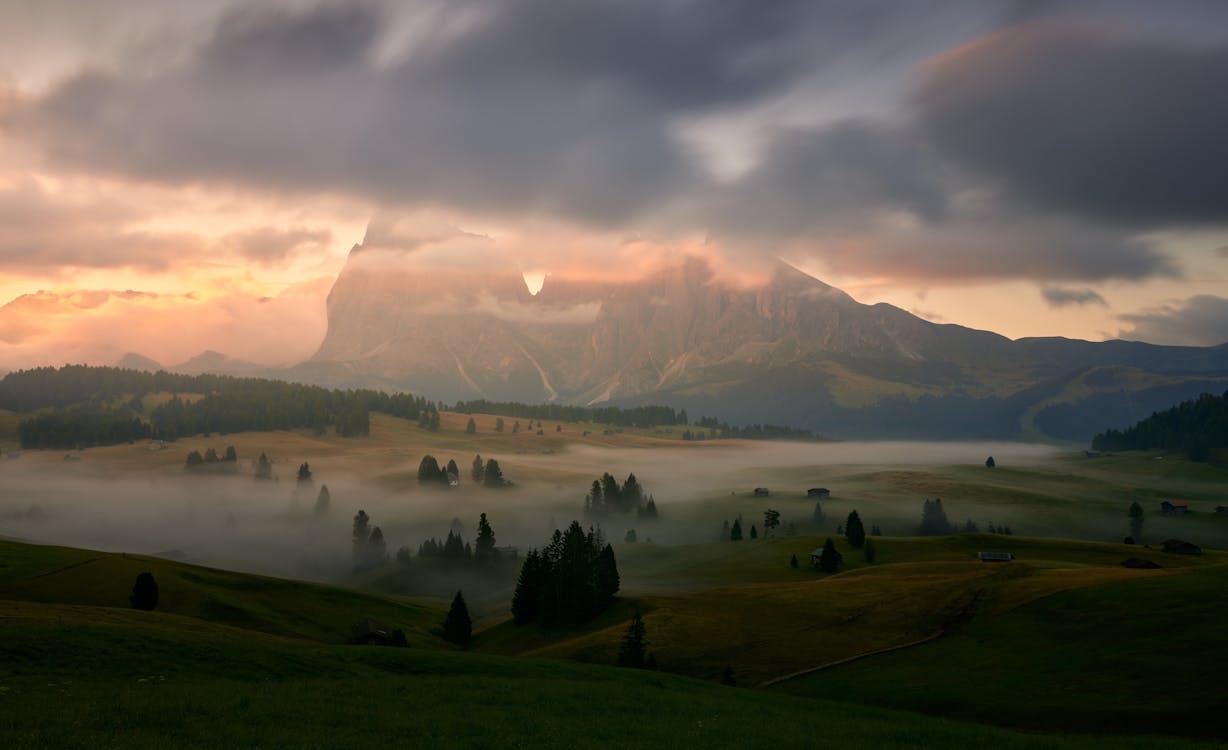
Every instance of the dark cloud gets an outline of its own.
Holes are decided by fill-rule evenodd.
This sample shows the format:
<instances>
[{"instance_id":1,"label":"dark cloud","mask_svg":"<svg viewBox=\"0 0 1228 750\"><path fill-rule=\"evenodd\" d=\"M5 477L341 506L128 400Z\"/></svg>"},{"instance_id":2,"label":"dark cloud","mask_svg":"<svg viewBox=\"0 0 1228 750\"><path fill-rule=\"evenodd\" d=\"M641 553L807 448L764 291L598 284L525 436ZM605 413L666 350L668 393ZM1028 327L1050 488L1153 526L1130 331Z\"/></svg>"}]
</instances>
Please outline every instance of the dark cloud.
<instances>
[{"instance_id":1,"label":"dark cloud","mask_svg":"<svg viewBox=\"0 0 1228 750\"><path fill-rule=\"evenodd\" d=\"M1107 303L1101 295L1089 288L1075 289L1047 286L1041 288L1041 294L1050 306L1059 308L1074 305L1081 306L1091 304L1107 306Z\"/></svg>"},{"instance_id":2,"label":"dark cloud","mask_svg":"<svg viewBox=\"0 0 1228 750\"><path fill-rule=\"evenodd\" d=\"M1199 295L1182 302L1144 311L1140 313L1120 315L1119 319L1131 327L1120 330L1119 338L1146 341L1159 344L1199 346L1212 346L1228 342L1228 299L1209 295Z\"/></svg>"},{"instance_id":3,"label":"dark cloud","mask_svg":"<svg viewBox=\"0 0 1228 750\"><path fill-rule=\"evenodd\" d=\"M783 132L776 137L761 162L747 174L728 185L712 191L717 197L705 196L697 218L734 233L746 232L777 237L793 237L806 230L842 228L865 228L878 212L902 210L927 222L939 222L947 215L949 186L944 180L941 167L907 130L882 126L870 122L847 120L817 130Z\"/></svg>"},{"instance_id":4,"label":"dark cloud","mask_svg":"<svg viewBox=\"0 0 1228 750\"><path fill-rule=\"evenodd\" d=\"M948 54L931 66L918 97L920 125L932 143L958 163L1002 185L1026 203L1049 211L1067 212L1118 225L1158 225L1228 222L1228 201L1224 201L1224 174L1228 172L1228 98L1223 95L1224 80L1228 80L1228 46L1167 46L1122 34L1046 22L1007 29Z\"/></svg>"}]
</instances>

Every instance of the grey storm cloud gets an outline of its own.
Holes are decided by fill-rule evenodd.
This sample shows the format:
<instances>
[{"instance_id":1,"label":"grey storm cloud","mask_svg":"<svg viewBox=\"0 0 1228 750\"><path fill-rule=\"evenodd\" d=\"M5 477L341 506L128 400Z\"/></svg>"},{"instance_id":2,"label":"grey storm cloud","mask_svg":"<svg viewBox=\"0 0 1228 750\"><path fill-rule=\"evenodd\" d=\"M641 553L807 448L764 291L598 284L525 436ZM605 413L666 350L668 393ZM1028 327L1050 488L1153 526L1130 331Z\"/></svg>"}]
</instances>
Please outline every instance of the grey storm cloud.
<instances>
[{"instance_id":1,"label":"grey storm cloud","mask_svg":"<svg viewBox=\"0 0 1228 750\"><path fill-rule=\"evenodd\" d=\"M1107 307L1107 303L1101 295L1089 288L1075 289L1049 286L1041 287L1041 293L1043 297L1050 306L1059 308L1075 305L1079 306L1093 304Z\"/></svg>"},{"instance_id":2,"label":"grey storm cloud","mask_svg":"<svg viewBox=\"0 0 1228 750\"><path fill-rule=\"evenodd\" d=\"M1228 47L1190 47L1073 30L1049 17L1098 4L773 2L677 0L573 3L460 0L433 6L429 32L394 50L397 4L346 3L291 8L264 3L224 11L199 44L160 67L89 67L0 113L6 133L36 144L53 164L172 184L224 183L289 192L342 192L367 197L386 209L430 205L465 211L556 217L588 226L625 229L629 223L704 231L770 252L782 242L812 242L813 253L839 266L879 272L925 266L966 276L1085 280L1178 275L1172 261L1135 236L1140 226L1218 222L1228 206L1212 188L1223 172L1228 99L1217 95ZM813 85L818 72L849 90L877 63L900 73L962 33L968 39L1009 22L1049 18L980 38L972 47L923 69L916 109L872 119L818 117L814 125L780 124L763 114L766 141L758 162L731 180L717 180L678 128L698 118L745 112ZM294 237L252 237L237 246L254 258L276 258L303 247ZM904 215L916 224L911 232L880 232L882 217ZM859 233L874 240L856 252L830 242ZM1138 17L1159 13L1141 4L1129 6ZM966 195L989 196L969 209Z\"/></svg>"},{"instance_id":3,"label":"grey storm cloud","mask_svg":"<svg viewBox=\"0 0 1228 750\"><path fill-rule=\"evenodd\" d=\"M1184 301L1133 314L1119 315L1120 320L1130 327L1120 330L1119 338L1146 341L1160 344L1198 346L1213 346L1228 342L1228 299L1210 295L1199 295Z\"/></svg>"},{"instance_id":4,"label":"grey storm cloud","mask_svg":"<svg viewBox=\"0 0 1228 750\"><path fill-rule=\"evenodd\" d=\"M1228 76L1228 45L1169 45L1092 28L1043 22L1001 31L934 63L917 97L920 126L931 141L952 160L1002 185L1019 199L1034 206L1117 224L1151 226L1199 223L1228 224L1224 177L1228 170L1228 99L1222 91Z\"/></svg>"}]
</instances>

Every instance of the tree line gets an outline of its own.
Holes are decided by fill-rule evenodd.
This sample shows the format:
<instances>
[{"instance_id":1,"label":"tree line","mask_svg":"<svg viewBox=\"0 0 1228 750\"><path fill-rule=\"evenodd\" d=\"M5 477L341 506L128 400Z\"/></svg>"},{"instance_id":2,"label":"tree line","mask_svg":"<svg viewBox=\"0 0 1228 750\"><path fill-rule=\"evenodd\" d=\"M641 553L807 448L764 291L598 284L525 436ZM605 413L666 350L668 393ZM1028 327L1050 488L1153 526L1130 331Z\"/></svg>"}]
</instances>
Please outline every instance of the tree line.
<instances>
[{"instance_id":1,"label":"tree line","mask_svg":"<svg viewBox=\"0 0 1228 750\"><path fill-rule=\"evenodd\" d=\"M1205 393L1196 399L1183 402L1165 411L1157 412L1124 430L1110 429L1095 436L1092 441L1092 449L1100 451L1146 450L1181 450L1193 461L1208 461L1213 450L1228 448L1228 390L1220 396Z\"/></svg>"},{"instance_id":2,"label":"tree line","mask_svg":"<svg viewBox=\"0 0 1228 750\"><path fill-rule=\"evenodd\" d=\"M20 420L18 429L23 448L71 448L114 444L152 438L173 440L187 435L306 428L321 433L333 427L340 436L368 435L371 411L412 419L435 408L429 401L409 394L389 394L367 389L339 390L266 379L208 375L182 375L164 372L150 373L116 368L69 365L58 369L47 367L10 373L0 381L0 407L22 412L43 409L49 410ZM170 400L144 413L143 396L161 392L175 393ZM181 398L179 394L205 394L199 399Z\"/></svg>"},{"instance_id":3,"label":"tree line","mask_svg":"<svg viewBox=\"0 0 1228 750\"><path fill-rule=\"evenodd\" d=\"M602 477L593 481L584 501L584 511L587 516L602 516L617 513L623 514L635 512L640 519L655 520L659 517L654 497L646 492L633 473L630 473L624 483L620 485L616 478L606 471Z\"/></svg>"},{"instance_id":4,"label":"tree line","mask_svg":"<svg viewBox=\"0 0 1228 750\"><path fill-rule=\"evenodd\" d=\"M650 427L660 425L688 425L688 417L685 409L675 410L669 407L648 405L631 407L589 407L560 404L527 404L515 402L496 402L481 399L468 401L460 401L455 404L454 411L467 414L480 413L501 415L515 418L546 419L565 422L583 422L634 427Z\"/></svg>"}]
</instances>

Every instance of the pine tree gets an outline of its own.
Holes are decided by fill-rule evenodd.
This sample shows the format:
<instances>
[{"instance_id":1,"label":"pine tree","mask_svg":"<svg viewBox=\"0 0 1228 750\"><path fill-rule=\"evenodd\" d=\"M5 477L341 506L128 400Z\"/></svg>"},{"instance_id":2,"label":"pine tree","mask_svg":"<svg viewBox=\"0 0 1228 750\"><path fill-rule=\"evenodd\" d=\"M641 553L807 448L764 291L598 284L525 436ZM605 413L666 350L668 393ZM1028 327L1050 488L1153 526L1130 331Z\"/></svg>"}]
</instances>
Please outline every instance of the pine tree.
<instances>
[{"instance_id":1,"label":"pine tree","mask_svg":"<svg viewBox=\"0 0 1228 750\"><path fill-rule=\"evenodd\" d=\"M228 462L237 462L237 453L235 447L232 445L226 448L224 456L223 461Z\"/></svg>"},{"instance_id":2,"label":"pine tree","mask_svg":"<svg viewBox=\"0 0 1228 750\"><path fill-rule=\"evenodd\" d=\"M752 524L750 530L750 539L758 539L758 533L756 528L754 524Z\"/></svg>"},{"instance_id":3,"label":"pine tree","mask_svg":"<svg viewBox=\"0 0 1228 750\"><path fill-rule=\"evenodd\" d=\"M476 560L485 561L493 559L496 555L495 546L496 541L494 532L488 521L486 513L481 513L479 522L477 535L474 546L474 555Z\"/></svg>"},{"instance_id":4,"label":"pine tree","mask_svg":"<svg viewBox=\"0 0 1228 750\"><path fill-rule=\"evenodd\" d=\"M495 426L496 432L503 433L505 424L503 417L497 417Z\"/></svg>"},{"instance_id":5,"label":"pine tree","mask_svg":"<svg viewBox=\"0 0 1228 750\"><path fill-rule=\"evenodd\" d=\"M846 522L846 531L845 536L851 546L856 549L861 547L865 543L866 536L863 524L857 511L853 510L849 515Z\"/></svg>"},{"instance_id":6,"label":"pine tree","mask_svg":"<svg viewBox=\"0 0 1228 750\"><path fill-rule=\"evenodd\" d=\"M272 468L271 463L266 454L262 452L258 459L255 474L255 478L263 480L270 480L272 477Z\"/></svg>"},{"instance_id":7,"label":"pine tree","mask_svg":"<svg viewBox=\"0 0 1228 750\"><path fill-rule=\"evenodd\" d=\"M925 500L923 505L921 525L921 535L944 535L950 533L951 527L940 499Z\"/></svg>"},{"instance_id":8,"label":"pine tree","mask_svg":"<svg viewBox=\"0 0 1228 750\"><path fill-rule=\"evenodd\" d=\"M130 604L132 608L140 610L151 611L155 609L158 603L159 593L157 584L151 572L141 572L136 578L130 599Z\"/></svg>"},{"instance_id":9,"label":"pine tree","mask_svg":"<svg viewBox=\"0 0 1228 750\"><path fill-rule=\"evenodd\" d=\"M536 620L541 610L541 601L544 594L544 579L547 571L544 567L544 561L537 549L530 549L526 555L514 593L511 608L515 625L522 625Z\"/></svg>"},{"instance_id":10,"label":"pine tree","mask_svg":"<svg viewBox=\"0 0 1228 750\"><path fill-rule=\"evenodd\" d=\"M768 509L764 511L764 537L770 536L771 531L780 525L780 515L779 511L772 509Z\"/></svg>"},{"instance_id":11,"label":"pine tree","mask_svg":"<svg viewBox=\"0 0 1228 750\"><path fill-rule=\"evenodd\" d=\"M825 542L820 556L819 563L820 568L828 573L834 573L838 571L840 566L840 556L835 547L832 540L829 536Z\"/></svg>"},{"instance_id":12,"label":"pine tree","mask_svg":"<svg viewBox=\"0 0 1228 750\"><path fill-rule=\"evenodd\" d=\"M623 507L627 510L639 510L643 501L643 490L634 474L630 472L621 489L621 499Z\"/></svg>"},{"instance_id":13,"label":"pine tree","mask_svg":"<svg viewBox=\"0 0 1228 750\"><path fill-rule=\"evenodd\" d=\"M443 636L445 640L458 645L465 646L469 643L472 637L472 623L462 592L458 590L453 600L443 625Z\"/></svg>"},{"instance_id":14,"label":"pine tree","mask_svg":"<svg viewBox=\"0 0 1228 750\"><path fill-rule=\"evenodd\" d=\"M379 564L384 562L387 556L386 549L386 543L381 529L377 526L372 529L367 544L367 562L370 564Z\"/></svg>"},{"instance_id":15,"label":"pine tree","mask_svg":"<svg viewBox=\"0 0 1228 750\"><path fill-rule=\"evenodd\" d=\"M453 477L459 480L460 475L459 468L454 459L449 459L446 469L445 480L450 483Z\"/></svg>"},{"instance_id":16,"label":"pine tree","mask_svg":"<svg viewBox=\"0 0 1228 750\"><path fill-rule=\"evenodd\" d=\"M481 455L476 453L471 466L471 476L472 480L475 484L479 484L483 481L484 475L484 466Z\"/></svg>"},{"instance_id":17,"label":"pine tree","mask_svg":"<svg viewBox=\"0 0 1228 750\"><path fill-rule=\"evenodd\" d=\"M596 562L595 581L597 612L603 611L612 601L620 588L620 578L617 568L617 564L613 548L610 544L606 544L601 550Z\"/></svg>"},{"instance_id":18,"label":"pine tree","mask_svg":"<svg viewBox=\"0 0 1228 750\"><path fill-rule=\"evenodd\" d=\"M992 469L996 467L996 462L993 456L989 456L985 461L985 467Z\"/></svg>"},{"instance_id":19,"label":"pine tree","mask_svg":"<svg viewBox=\"0 0 1228 750\"><path fill-rule=\"evenodd\" d=\"M637 608L622 638L617 658L617 665L621 667L640 668L644 667L644 659L648 643L646 636L646 629L640 612Z\"/></svg>"},{"instance_id":20,"label":"pine tree","mask_svg":"<svg viewBox=\"0 0 1228 750\"><path fill-rule=\"evenodd\" d=\"M470 417L467 423L466 428L466 432L469 434L476 434L476 423L474 419Z\"/></svg>"},{"instance_id":21,"label":"pine tree","mask_svg":"<svg viewBox=\"0 0 1228 750\"><path fill-rule=\"evenodd\" d=\"M1128 512L1130 520L1130 529L1131 535L1136 541L1141 539L1141 534L1144 522L1144 511L1141 505L1136 501L1130 505Z\"/></svg>"},{"instance_id":22,"label":"pine tree","mask_svg":"<svg viewBox=\"0 0 1228 750\"><path fill-rule=\"evenodd\" d=\"M417 474L417 480L419 484L430 485L446 484L446 474L439 465L437 460L433 455L427 454L421 459Z\"/></svg>"},{"instance_id":23,"label":"pine tree","mask_svg":"<svg viewBox=\"0 0 1228 750\"><path fill-rule=\"evenodd\" d=\"M360 566L365 564L367 557L368 542L370 537L369 518L365 511L360 509L353 519L352 544L352 557L354 564Z\"/></svg>"},{"instance_id":24,"label":"pine tree","mask_svg":"<svg viewBox=\"0 0 1228 750\"><path fill-rule=\"evenodd\" d=\"M794 569L798 569L799 563L796 554L792 554L790 561L790 567Z\"/></svg>"},{"instance_id":25,"label":"pine tree","mask_svg":"<svg viewBox=\"0 0 1228 750\"><path fill-rule=\"evenodd\" d=\"M317 497L314 509L315 516L320 517L328 513L331 500L331 496L329 491L327 485L322 485Z\"/></svg>"},{"instance_id":26,"label":"pine tree","mask_svg":"<svg viewBox=\"0 0 1228 750\"><path fill-rule=\"evenodd\" d=\"M741 541L743 536L742 533L741 518L735 520L731 528L729 537L730 541Z\"/></svg>"},{"instance_id":27,"label":"pine tree","mask_svg":"<svg viewBox=\"0 0 1228 750\"><path fill-rule=\"evenodd\" d=\"M594 480L587 495L585 500L586 506L591 512L600 513L604 511L604 500L601 480Z\"/></svg>"},{"instance_id":28,"label":"pine tree","mask_svg":"<svg viewBox=\"0 0 1228 750\"><path fill-rule=\"evenodd\" d=\"M498 488L503 487L505 483L501 469L496 459L492 458L486 462L483 474L483 482L485 487L492 488Z\"/></svg>"},{"instance_id":29,"label":"pine tree","mask_svg":"<svg viewBox=\"0 0 1228 750\"><path fill-rule=\"evenodd\" d=\"M298 482L303 483L310 483L312 480L312 473L307 462L303 462L298 469L297 478Z\"/></svg>"}]
</instances>

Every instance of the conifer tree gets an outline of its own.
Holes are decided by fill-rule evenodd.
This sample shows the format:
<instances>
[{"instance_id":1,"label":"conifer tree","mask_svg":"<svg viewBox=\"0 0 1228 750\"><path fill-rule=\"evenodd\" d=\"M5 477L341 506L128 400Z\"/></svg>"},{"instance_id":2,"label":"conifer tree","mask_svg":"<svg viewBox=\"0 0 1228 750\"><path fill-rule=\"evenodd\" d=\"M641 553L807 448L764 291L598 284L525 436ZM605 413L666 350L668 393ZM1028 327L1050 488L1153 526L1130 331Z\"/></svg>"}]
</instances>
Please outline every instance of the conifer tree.
<instances>
[{"instance_id":1,"label":"conifer tree","mask_svg":"<svg viewBox=\"0 0 1228 750\"><path fill-rule=\"evenodd\" d=\"M481 513L478 525L478 531L474 546L474 558L480 561L485 561L493 559L496 555L495 548L496 541L494 532L488 521L486 513Z\"/></svg>"},{"instance_id":2,"label":"conifer tree","mask_svg":"<svg viewBox=\"0 0 1228 750\"><path fill-rule=\"evenodd\" d=\"M840 556L835 548L834 543L829 536L825 542L820 556L819 565L822 570L828 573L834 573L839 570L840 562Z\"/></svg>"},{"instance_id":3,"label":"conifer tree","mask_svg":"<svg viewBox=\"0 0 1228 750\"><path fill-rule=\"evenodd\" d=\"M297 478L298 482L303 483L310 483L312 480L312 473L307 462L303 462L298 469Z\"/></svg>"},{"instance_id":4,"label":"conifer tree","mask_svg":"<svg viewBox=\"0 0 1228 750\"><path fill-rule=\"evenodd\" d=\"M314 509L315 516L320 517L328 513L331 500L331 496L329 491L327 485L322 485L317 497Z\"/></svg>"},{"instance_id":5,"label":"conifer tree","mask_svg":"<svg viewBox=\"0 0 1228 750\"><path fill-rule=\"evenodd\" d=\"M474 419L470 417L467 423L466 428L466 432L469 434L476 434L476 423Z\"/></svg>"},{"instance_id":6,"label":"conifer tree","mask_svg":"<svg viewBox=\"0 0 1228 750\"><path fill-rule=\"evenodd\" d=\"M538 617L541 607L541 600L544 594L544 577L546 572L543 566L543 558L536 549L530 549L524 560L514 593L511 608L515 625L521 625L534 621Z\"/></svg>"},{"instance_id":7,"label":"conifer tree","mask_svg":"<svg viewBox=\"0 0 1228 750\"><path fill-rule=\"evenodd\" d=\"M921 535L944 535L950 533L951 528L940 498L932 500L925 500L923 505L921 525Z\"/></svg>"},{"instance_id":8,"label":"conifer tree","mask_svg":"<svg viewBox=\"0 0 1228 750\"><path fill-rule=\"evenodd\" d=\"M444 622L443 628L444 632L443 636L445 640L458 645L465 646L469 643L472 637L472 623L462 592L458 590L453 600Z\"/></svg>"},{"instance_id":9,"label":"conifer tree","mask_svg":"<svg viewBox=\"0 0 1228 750\"><path fill-rule=\"evenodd\" d=\"M266 454L262 452L258 459L255 474L255 478L263 480L270 480L272 477L272 468L271 463Z\"/></svg>"},{"instance_id":10,"label":"conifer tree","mask_svg":"<svg viewBox=\"0 0 1228 750\"><path fill-rule=\"evenodd\" d=\"M845 536L851 546L856 549L861 547L865 542L866 536L863 524L857 511L853 509L848 516L845 527Z\"/></svg>"},{"instance_id":11,"label":"conifer tree","mask_svg":"<svg viewBox=\"0 0 1228 750\"><path fill-rule=\"evenodd\" d=\"M644 667L644 660L648 643L646 636L646 629L640 612L637 608L622 638L617 658L617 665L621 667L640 668Z\"/></svg>"},{"instance_id":12,"label":"conifer tree","mask_svg":"<svg viewBox=\"0 0 1228 750\"><path fill-rule=\"evenodd\" d=\"M790 567L794 569L798 568L799 564L796 554L792 554L790 561Z\"/></svg>"},{"instance_id":13,"label":"conifer tree","mask_svg":"<svg viewBox=\"0 0 1228 750\"><path fill-rule=\"evenodd\" d=\"M360 509L353 519L352 542L352 556L354 564L360 566L366 563L367 557L367 548L370 535L369 518L365 511Z\"/></svg>"},{"instance_id":14,"label":"conifer tree","mask_svg":"<svg viewBox=\"0 0 1228 750\"><path fill-rule=\"evenodd\" d=\"M496 432L503 433L505 424L503 417L497 417L496 420L496 427L495 425Z\"/></svg>"},{"instance_id":15,"label":"conifer tree","mask_svg":"<svg viewBox=\"0 0 1228 750\"><path fill-rule=\"evenodd\" d=\"M498 488L503 487L505 483L501 469L496 459L492 458L486 462L483 474L483 482L485 487L494 488Z\"/></svg>"},{"instance_id":16,"label":"conifer tree","mask_svg":"<svg viewBox=\"0 0 1228 750\"><path fill-rule=\"evenodd\" d=\"M758 539L758 533L755 525L752 523L750 530L750 539Z\"/></svg>"},{"instance_id":17,"label":"conifer tree","mask_svg":"<svg viewBox=\"0 0 1228 750\"><path fill-rule=\"evenodd\" d=\"M764 537L770 536L771 531L780 525L780 512L773 509L768 509L764 511Z\"/></svg>"},{"instance_id":18,"label":"conifer tree","mask_svg":"<svg viewBox=\"0 0 1228 750\"><path fill-rule=\"evenodd\" d=\"M730 541L738 541L742 540L742 532L741 519L737 518L734 522L731 528L729 537Z\"/></svg>"},{"instance_id":19,"label":"conifer tree","mask_svg":"<svg viewBox=\"0 0 1228 750\"><path fill-rule=\"evenodd\" d=\"M617 568L617 564L613 548L610 544L606 544L601 550L596 562L595 581L597 612L603 611L612 601L620 588L620 578Z\"/></svg>"},{"instance_id":20,"label":"conifer tree","mask_svg":"<svg viewBox=\"0 0 1228 750\"><path fill-rule=\"evenodd\" d=\"M235 447L232 445L226 448L224 456L223 461L228 462L237 462L237 453Z\"/></svg>"},{"instance_id":21,"label":"conifer tree","mask_svg":"<svg viewBox=\"0 0 1228 750\"><path fill-rule=\"evenodd\" d=\"M151 611L155 609L158 603L159 595L158 586L151 572L141 572L136 578L130 599L130 604L132 608L140 610Z\"/></svg>"},{"instance_id":22,"label":"conifer tree","mask_svg":"<svg viewBox=\"0 0 1228 750\"><path fill-rule=\"evenodd\" d=\"M450 481L448 475L459 480L460 476L459 468L454 459L449 459L446 469L445 481Z\"/></svg>"},{"instance_id":23,"label":"conifer tree","mask_svg":"<svg viewBox=\"0 0 1228 750\"><path fill-rule=\"evenodd\" d=\"M472 480L475 484L479 484L483 481L484 475L484 466L481 455L476 453L471 466L471 476Z\"/></svg>"},{"instance_id":24,"label":"conifer tree","mask_svg":"<svg viewBox=\"0 0 1228 750\"><path fill-rule=\"evenodd\" d=\"M420 484L428 485L435 484L446 483L446 474L439 465L437 460L433 455L427 454L421 459L417 475L417 479Z\"/></svg>"},{"instance_id":25,"label":"conifer tree","mask_svg":"<svg viewBox=\"0 0 1228 750\"><path fill-rule=\"evenodd\" d=\"M367 545L367 563L374 565L384 562L387 556L386 549L386 544L381 528L377 526L371 530Z\"/></svg>"}]
</instances>

